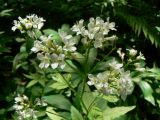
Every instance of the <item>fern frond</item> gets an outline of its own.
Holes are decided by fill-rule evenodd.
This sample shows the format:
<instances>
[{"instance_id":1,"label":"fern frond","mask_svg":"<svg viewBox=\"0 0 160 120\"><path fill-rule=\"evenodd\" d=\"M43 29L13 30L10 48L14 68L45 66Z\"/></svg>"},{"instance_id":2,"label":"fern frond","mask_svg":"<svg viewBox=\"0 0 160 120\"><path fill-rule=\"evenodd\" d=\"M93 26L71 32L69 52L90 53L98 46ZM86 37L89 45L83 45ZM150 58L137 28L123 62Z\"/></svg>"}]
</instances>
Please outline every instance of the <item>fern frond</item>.
<instances>
[{"instance_id":1,"label":"fern frond","mask_svg":"<svg viewBox=\"0 0 160 120\"><path fill-rule=\"evenodd\" d=\"M156 33L156 30L151 27L144 18L139 16L135 16L123 11L120 11L116 13L116 14L124 19L133 30L138 36L142 33L143 33L146 39L150 40L152 44L153 44L157 47L160 47L160 35L159 37Z\"/></svg>"}]
</instances>

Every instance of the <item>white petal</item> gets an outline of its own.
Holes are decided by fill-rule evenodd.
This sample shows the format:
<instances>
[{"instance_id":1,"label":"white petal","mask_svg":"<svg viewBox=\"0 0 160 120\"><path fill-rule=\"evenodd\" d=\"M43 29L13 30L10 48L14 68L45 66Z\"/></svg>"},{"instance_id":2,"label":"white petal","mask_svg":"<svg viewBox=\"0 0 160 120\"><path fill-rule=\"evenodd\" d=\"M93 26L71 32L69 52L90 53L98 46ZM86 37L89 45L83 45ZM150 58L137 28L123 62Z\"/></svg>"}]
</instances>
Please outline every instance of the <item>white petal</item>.
<instances>
[{"instance_id":1,"label":"white petal","mask_svg":"<svg viewBox=\"0 0 160 120\"><path fill-rule=\"evenodd\" d=\"M56 69L58 67L58 63L55 63L51 64L52 69Z\"/></svg>"}]
</instances>

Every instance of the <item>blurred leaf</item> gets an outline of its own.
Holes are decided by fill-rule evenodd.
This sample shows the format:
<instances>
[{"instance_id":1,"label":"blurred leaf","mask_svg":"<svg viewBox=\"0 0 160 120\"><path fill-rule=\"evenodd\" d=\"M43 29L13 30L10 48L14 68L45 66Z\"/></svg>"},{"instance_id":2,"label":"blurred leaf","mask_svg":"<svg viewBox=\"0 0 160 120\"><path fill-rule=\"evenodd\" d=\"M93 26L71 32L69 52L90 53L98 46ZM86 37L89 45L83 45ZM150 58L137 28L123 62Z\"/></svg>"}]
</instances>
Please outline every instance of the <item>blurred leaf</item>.
<instances>
[{"instance_id":1,"label":"blurred leaf","mask_svg":"<svg viewBox=\"0 0 160 120\"><path fill-rule=\"evenodd\" d=\"M71 104L69 100L68 102L68 98L67 100L63 95L58 94L56 95L44 96L43 98L47 103L52 105L58 108L68 110L70 111Z\"/></svg>"},{"instance_id":2,"label":"blurred leaf","mask_svg":"<svg viewBox=\"0 0 160 120\"><path fill-rule=\"evenodd\" d=\"M35 80L31 80L27 85L26 87L28 88L33 86L34 85L39 81Z\"/></svg>"},{"instance_id":3,"label":"blurred leaf","mask_svg":"<svg viewBox=\"0 0 160 120\"><path fill-rule=\"evenodd\" d=\"M46 29L42 31L44 32L44 34L48 36L51 35L53 35L50 37L53 37L51 38L57 42L60 41L61 38L60 37L58 33L56 33L58 32L52 29Z\"/></svg>"},{"instance_id":4,"label":"blurred leaf","mask_svg":"<svg viewBox=\"0 0 160 120\"><path fill-rule=\"evenodd\" d=\"M92 108L95 104L96 100L95 102L95 98L91 92L84 92L82 98L82 99L87 110ZM84 110L85 110L85 109L84 108Z\"/></svg>"},{"instance_id":5,"label":"blurred leaf","mask_svg":"<svg viewBox=\"0 0 160 120\"><path fill-rule=\"evenodd\" d=\"M52 77L56 82L49 86L51 87L51 88L60 90L61 89L67 88L68 86L69 85L65 82L67 81L69 84L69 82L71 79L71 75L69 74L63 75L64 77L63 79L62 75L59 74L61 73L57 73L56 75L55 73L53 77ZM64 79L65 77L65 81Z\"/></svg>"},{"instance_id":6,"label":"blurred leaf","mask_svg":"<svg viewBox=\"0 0 160 120\"><path fill-rule=\"evenodd\" d=\"M93 106L91 110L92 111L90 111L88 116L90 120L104 120L102 114L102 110L100 108Z\"/></svg>"},{"instance_id":7,"label":"blurred leaf","mask_svg":"<svg viewBox=\"0 0 160 120\"><path fill-rule=\"evenodd\" d=\"M73 106L71 106L71 114L72 120L83 120L83 118L80 112Z\"/></svg>"},{"instance_id":8,"label":"blurred leaf","mask_svg":"<svg viewBox=\"0 0 160 120\"><path fill-rule=\"evenodd\" d=\"M119 100L117 96L113 95L106 95L102 97L109 102L113 102L113 103L118 101Z\"/></svg>"},{"instance_id":9,"label":"blurred leaf","mask_svg":"<svg viewBox=\"0 0 160 120\"><path fill-rule=\"evenodd\" d=\"M0 16L3 16L1 17L6 16L11 16L10 12L14 10L12 9L5 9L7 10L3 10L0 12Z\"/></svg>"},{"instance_id":10,"label":"blurred leaf","mask_svg":"<svg viewBox=\"0 0 160 120\"><path fill-rule=\"evenodd\" d=\"M73 32L71 30L69 25L67 24L63 24L61 28L57 30L59 31L63 31L67 33L68 34L72 34Z\"/></svg>"},{"instance_id":11,"label":"blurred leaf","mask_svg":"<svg viewBox=\"0 0 160 120\"><path fill-rule=\"evenodd\" d=\"M150 84L145 81L139 81L138 84L142 91L145 99L152 104L155 105L155 101L153 96L152 95L153 91L150 85Z\"/></svg>"},{"instance_id":12,"label":"blurred leaf","mask_svg":"<svg viewBox=\"0 0 160 120\"><path fill-rule=\"evenodd\" d=\"M28 88L36 84L37 83L38 83L44 87L45 87L45 83L47 80L47 79L44 75L37 73L33 73L35 74L30 73L29 75L24 74L25 77L31 79L32 81L28 83L27 88Z\"/></svg>"},{"instance_id":13,"label":"blurred leaf","mask_svg":"<svg viewBox=\"0 0 160 120\"><path fill-rule=\"evenodd\" d=\"M60 117L58 113L54 111L52 107L47 107L46 109L46 113L51 120L64 120L61 116Z\"/></svg>"},{"instance_id":14,"label":"blurred leaf","mask_svg":"<svg viewBox=\"0 0 160 120\"><path fill-rule=\"evenodd\" d=\"M134 109L136 107L134 106L128 106L126 107L122 106L120 107L108 108L104 111L103 112L103 119L106 120L112 120L116 118L126 114L128 112Z\"/></svg>"},{"instance_id":15,"label":"blurred leaf","mask_svg":"<svg viewBox=\"0 0 160 120\"><path fill-rule=\"evenodd\" d=\"M18 53L15 57L13 61L13 71L14 71L16 70L24 64L21 63L25 62L28 57L28 53L24 52L20 53Z\"/></svg>"}]
</instances>

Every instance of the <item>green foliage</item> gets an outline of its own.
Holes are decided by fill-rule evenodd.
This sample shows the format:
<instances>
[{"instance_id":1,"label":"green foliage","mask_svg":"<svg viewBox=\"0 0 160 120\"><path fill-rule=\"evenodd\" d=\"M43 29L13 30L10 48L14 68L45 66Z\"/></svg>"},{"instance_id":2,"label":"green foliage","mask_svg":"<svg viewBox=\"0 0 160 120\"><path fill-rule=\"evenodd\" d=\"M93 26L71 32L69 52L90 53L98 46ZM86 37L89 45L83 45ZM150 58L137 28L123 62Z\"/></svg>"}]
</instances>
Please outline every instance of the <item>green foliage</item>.
<instances>
[{"instance_id":1,"label":"green foliage","mask_svg":"<svg viewBox=\"0 0 160 120\"><path fill-rule=\"evenodd\" d=\"M0 0L0 23L1 21L0 30L0 73L1 79L0 86L0 103L1 107L0 112L0 117L4 120L13 119L18 120L18 112L13 107L15 104L16 96L25 94L29 97L28 102L24 101L28 106L36 111L37 120L130 120L135 119L137 120L144 119L148 120L153 119L160 119L160 68L151 67L150 59L153 54L145 53L146 48L148 50L151 48L146 47L146 39L156 46L156 50L159 51L160 41L159 34L160 30L159 15L158 0L149 1L137 0L88 0L61 0L48 1L42 0L28 0L18 1L14 0L10 1ZM74 54L68 52L64 53L67 57L65 60L65 65L64 69L59 68L55 69L49 68L45 69L38 66L41 62L35 53L31 52L31 48L34 46L34 42L39 39L41 35L47 36L47 37L51 35L51 43L53 42L57 45L64 46L63 39L59 32L65 32L69 35L72 35L76 41L72 41L77 50ZM106 21L106 17L110 17L110 21L116 21L116 31L109 32L108 37L114 33L120 38L112 43L107 41L105 48L96 48L91 44L84 44L81 42L84 36L80 34L78 35L70 28L77 20L84 19L84 25L86 30L87 28L88 18L100 16ZM114 57L120 63L124 63L124 71L130 71L132 80L134 81L134 91L123 100L120 99L121 95L119 94L111 95L107 94L103 94L107 89L98 89L98 87L94 85L91 86L87 83L91 80L87 75L92 74L92 78L96 79L103 75L110 74L109 78L118 78L119 74L115 77L115 72L109 64ZM23 18L29 13L34 13L46 19L45 25L43 30L33 30L35 34L34 37L28 36L28 33L19 34L17 29L14 34L11 30L14 21L19 15ZM125 49L131 48L133 45L138 51L137 56L133 57L128 56L129 51ZM147 58L145 62L141 60L135 60L139 53L141 50ZM121 55L125 54L124 59L122 59L117 52L118 47L122 47ZM114 81L110 87L119 87L117 93L122 89ZM142 71L137 71L135 63L141 63L138 64ZM149 63L151 68L145 67L145 63ZM99 79L99 81L106 81L106 79ZM131 42L128 40L132 39L136 40ZM53 49L49 49L49 53L51 53ZM158 57L153 60L159 60ZM107 74L98 74L103 72ZM155 63L159 66L159 62ZM48 106L44 106L46 102ZM85 37L88 38L86 33ZM134 61L129 61L130 59Z\"/></svg>"}]
</instances>

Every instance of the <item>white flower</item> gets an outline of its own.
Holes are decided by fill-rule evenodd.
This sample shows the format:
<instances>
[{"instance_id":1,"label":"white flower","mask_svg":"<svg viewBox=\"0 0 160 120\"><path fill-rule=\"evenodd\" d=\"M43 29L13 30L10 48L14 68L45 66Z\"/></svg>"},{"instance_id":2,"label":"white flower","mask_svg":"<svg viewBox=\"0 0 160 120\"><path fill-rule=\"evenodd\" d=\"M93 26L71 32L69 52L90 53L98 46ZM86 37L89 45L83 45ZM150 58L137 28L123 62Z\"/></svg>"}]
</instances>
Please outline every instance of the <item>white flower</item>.
<instances>
[{"instance_id":1,"label":"white flower","mask_svg":"<svg viewBox=\"0 0 160 120\"><path fill-rule=\"evenodd\" d=\"M83 19L81 20L71 28L72 30L73 31L77 33L77 35L82 34L83 34L83 32L85 29L83 25L84 20Z\"/></svg>"},{"instance_id":2,"label":"white flower","mask_svg":"<svg viewBox=\"0 0 160 120\"><path fill-rule=\"evenodd\" d=\"M18 29L23 33L25 31L21 30L23 29L20 22L16 20L14 20L13 22L14 26L11 28L14 32L17 28Z\"/></svg>"},{"instance_id":3,"label":"white flower","mask_svg":"<svg viewBox=\"0 0 160 120\"><path fill-rule=\"evenodd\" d=\"M48 68L50 64L50 61L51 57L49 53L45 53L44 56L42 53L38 53L37 56L38 59L42 61L41 62L39 65L40 68Z\"/></svg>"},{"instance_id":4,"label":"white flower","mask_svg":"<svg viewBox=\"0 0 160 120\"><path fill-rule=\"evenodd\" d=\"M122 68L123 64L118 63L115 59L112 59L112 61L109 61L108 65L113 69L118 70L121 68Z\"/></svg>"},{"instance_id":5,"label":"white flower","mask_svg":"<svg viewBox=\"0 0 160 120\"><path fill-rule=\"evenodd\" d=\"M125 53L123 51L122 53L122 48L119 48L117 51L118 54L121 59L124 60Z\"/></svg>"},{"instance_id":6,"label":"white flower","mask_svg":"<svg viewBox=\"0 0 160 120\"><path fill-rule=\"evenodd\" d=\"M129 55L132 56L136 56L137 52L137 50L136 50L132 48L133 49L129 49Z\"/></svg>"},{"instance_id":7,"label":"white flower","mask_svg":"<svg viewBox=\"0 0 160 120\"><path fill-rule=\"evenodd\" d=\"M36 52L34 53L41 51L42 49L42 42L37 40L35 42L34 40L34 45L31 49L31 51Z\"/></svg>"},{"instance_id":8,"label":"white flower","mask_svg":"<svg viewBox=\"0 0 160 120\"><path fill-rule=\"evenodd\" d=\"M59 31L59 34L61 38L63 43L64 43L63 50L66 51L72 52L76 51L77 48L74 46L76 44L76 40L71 36L73 35L66 35L68 34L62 31Z\"/></svg>"},{"instance_id":9,"label":"white flower","mask_svg":"<svg viewBox=\"0 0 160 120\"><path fill-rule=\"evenodd\" d=\"M145 60L145 57L144 56L140 51L139 56L137 56L137 60Z\"/></svg>"}]
</instances>

